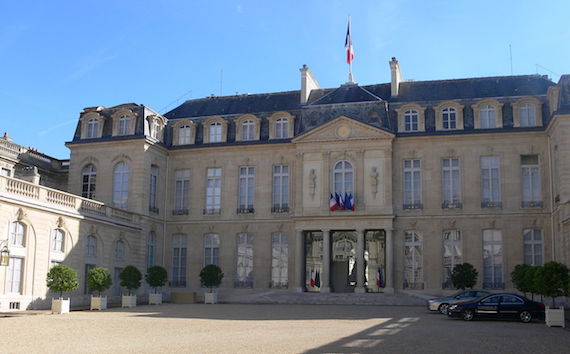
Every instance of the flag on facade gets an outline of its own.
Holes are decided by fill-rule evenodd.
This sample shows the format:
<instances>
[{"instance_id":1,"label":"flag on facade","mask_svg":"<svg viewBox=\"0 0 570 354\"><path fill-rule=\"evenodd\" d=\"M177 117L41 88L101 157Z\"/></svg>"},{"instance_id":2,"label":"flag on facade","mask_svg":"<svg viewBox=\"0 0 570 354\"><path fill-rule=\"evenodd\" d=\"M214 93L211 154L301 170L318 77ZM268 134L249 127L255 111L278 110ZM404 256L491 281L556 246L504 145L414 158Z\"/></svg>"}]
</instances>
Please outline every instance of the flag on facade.
<instances>
[{"instance_id":1,"label":"flag on facade","mask_svg":"<svg viewBox=\"0 0 570 354\"><path fill-rule=\"evenodd\" d=\"M342 193L337 193L336 196L337 196L338 208L340 210L345 210L345 209L344 205L345 201L343 198Z\"/></svg>"},{"instance_id":2,"label":"flag on facade","mask_svg":"<svg viewBox=\"0 0 570 354\"><path fill-rule=\"evenodd\" d=\"M354 58L354 52L352 44L351 35L351 26L350 17L349 19L346 36L345 43L345 48L347 52L347 57L346 59L348 64L351 64Z\"/></svg>"},{"instance_id":3,"label":"flag on facade","mask_svg":"<svg viewBox=\"0 0 570 354\"><path fill-rule=\"evenodd\" d=\"M381 268L377 268L377 279L376 283L379 288L385 287L384 286L383 278L382 276L382 272Z\"/></svg>"},{"instance_id":4,"label":"flag on facade","mask_svg":"<svg viewBox=\"0 0 570 354\"><path fill-rule=\"evenodd\" d=\"M315 286L320 288L321 287L320 272L318 271L316 271L315 282Z\"/></svg>"},{"instance_id":5,"label":"flag on facade","mask_svg":"<svg viewBox=\"0 0 570 354\"><path fill-rule=\"evenodd\" d=\"M344 198L344 209L346 210L350 210L351 208L350 202L349 193L345 193Z\"/></svg>"},{"instance_id":6,"label":"flag on facade","mask_svg":"<svg viewBox=\"0 0 570 354\"><path fill-rule=\"evenodd\" d=\"M337 200L336 199L331 192L330 196L329 205L329 210L332 211L336 210L338 206Z\"/></svg>"},{"instance_id":7,"label":"flag on facade","mask_svg":"<svg viewBox=\"0 0 570 354\"><path fill-rule=\"evenodd\" d=\"M350 193L348 198L350 206L350 208L353 212L355 209L355 201L354 196Z\"/></svg>"},{"instance_id":8,"label":"flag on facade","mask_svg":"<svg viewBox=\"0 0 570 354\"><path fill-rule=\"evenodd\" d=\"M315 272L316 271L312 270L311 269L310 282L311 287L315 287Z\"/></svg>"}]
</instances>

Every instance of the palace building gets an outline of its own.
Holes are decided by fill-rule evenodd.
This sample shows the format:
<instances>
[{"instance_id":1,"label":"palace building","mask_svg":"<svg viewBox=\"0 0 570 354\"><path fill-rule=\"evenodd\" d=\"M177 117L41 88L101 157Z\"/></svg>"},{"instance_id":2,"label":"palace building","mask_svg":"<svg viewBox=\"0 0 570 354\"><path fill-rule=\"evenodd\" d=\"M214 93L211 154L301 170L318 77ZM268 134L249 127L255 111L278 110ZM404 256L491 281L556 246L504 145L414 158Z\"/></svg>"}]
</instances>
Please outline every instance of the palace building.
<instances>
[{"instance_id":1,"label":"palace building","mask_svg":"<svg viewBox=\"0 0 570 354\"><path fill-rule=\"evenodd\" d=\"M403 81L397 59L391 58L391 82L364 86L350 82L333 89L322 89L306 65L301 68L301 89L294 91L191 99L163 115L141 104L87 107L80 114L75 134L66 145L71 151L69 161L60 161L22 147L6 139L0 140L0 239L9 251L9 266L0 267L0 309L45 307L45 275L52 264L65 263L79 271L81 287L71 297L77 304L88 300L84 274L95 266L108 267L115 276L129 263L142 269L155 264L166 266L169 276L168 292L201 292L198 274L203 265L218 264L225 274L219 295L261 291L362 292L441 292L452 287L449 275L454 265L468 261L479 271L478 287L489 289L513 289L509 274L518 263L538 265L553 259L570 265L570 75L563 75L557 83L538 75L494 77L431 81ZM109 295L120 296L118 280Z\"/></svg>"}]
</instances>

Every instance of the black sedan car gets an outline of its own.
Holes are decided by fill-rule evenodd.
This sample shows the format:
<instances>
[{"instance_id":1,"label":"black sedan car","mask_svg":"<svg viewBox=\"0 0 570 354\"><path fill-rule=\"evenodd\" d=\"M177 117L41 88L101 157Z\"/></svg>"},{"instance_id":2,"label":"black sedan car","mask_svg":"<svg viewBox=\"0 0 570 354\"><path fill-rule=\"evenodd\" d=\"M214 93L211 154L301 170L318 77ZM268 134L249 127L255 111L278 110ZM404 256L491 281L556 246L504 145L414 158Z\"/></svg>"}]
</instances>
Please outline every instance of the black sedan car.
<instances>
[{"instance_id":1,"label":"black sedan car","mask_svg":"<svg viewBox=\"0 0 570 354\"><path fill-rule=\"evenodd\" d=\"M448 316L453 317L460 317L467 321L470 321L477 317L516 318L525 323L530 322L533 318L544 317L544 304L530 300L522 296L508 293L494 293L481 298L466 302L453 305L449 307Z\"/></svg>"}]
</instances>

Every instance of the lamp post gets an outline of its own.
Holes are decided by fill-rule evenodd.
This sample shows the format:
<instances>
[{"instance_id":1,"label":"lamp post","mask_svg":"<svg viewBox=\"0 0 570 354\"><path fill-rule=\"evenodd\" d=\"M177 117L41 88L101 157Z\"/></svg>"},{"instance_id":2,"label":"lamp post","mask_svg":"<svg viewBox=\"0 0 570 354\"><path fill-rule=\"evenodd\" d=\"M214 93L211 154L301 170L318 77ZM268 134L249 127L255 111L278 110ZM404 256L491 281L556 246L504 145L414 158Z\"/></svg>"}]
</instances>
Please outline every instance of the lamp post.
<instances>
[{"instance_id":1,"label":"lamp post","mask_svg":"<svg viewBox=\"0 0 570 354\"><path fill-rule=\"evenodd\" d=\"M0 245L5 242L6 243L2 248L0 252L0 266L8 266L9 262L9 257L10 253L8 248L6 244L7 244L8 241L6 240L0 242Z\"/></svg>"}]
</instances>

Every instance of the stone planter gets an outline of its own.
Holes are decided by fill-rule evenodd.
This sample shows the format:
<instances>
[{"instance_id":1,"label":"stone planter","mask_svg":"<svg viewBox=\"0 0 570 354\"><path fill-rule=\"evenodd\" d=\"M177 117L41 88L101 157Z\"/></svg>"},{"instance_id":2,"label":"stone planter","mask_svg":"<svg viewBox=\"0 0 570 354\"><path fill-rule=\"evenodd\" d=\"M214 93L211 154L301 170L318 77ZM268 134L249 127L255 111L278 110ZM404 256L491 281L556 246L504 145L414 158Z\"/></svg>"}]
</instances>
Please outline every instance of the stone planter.
<instances>
[{"instance_id":1,"label":"stone planter","mask_svg":"<svg viewBox=\"0 0 570 354\"><path fill-rule=\"evenodd\" d=\"M51 307L52 313L59 314L69 313L70 309L70 299L58 298L53 298L52 301L52 305Z\"/></svg>"},{"instance_id":2,"label":"stone planter","mask_svg":"<svg viewBox=\"0 0 570 354\"><path fill-rule=\"evenodd\" d=\"M91 296L90 310L103 310L107 309L107 297L97 297Z\"/></svg>"},{"instance_id":3,"label":"stone planter","mask_svg":"<svg viewBox=\"0 0 570 354\"><path fill-rule=\"evenodd\" d=\"M214 304L218 303L218 296L217 292L206 292L204 295L204 303L207 304Z\"/></svg>"},{"instance_id":4,"label":"stone planter","mask_svg":"<svg viewBox=\"0 0 570 354\"><path fill-rule=\"evenodd\" d=\"M162 293L150 293L149 296L149 305L157 305L162 304Z\"/></svg>"},{"instance_id":5,"label":"stone planter","mask_svg":"<svg viewBox=\"0 0 570 354\"><path fill-rule=\"evenodd\" d=\"M545 321L546 325L550 327L555 326L560 326L564 328L565 326L564 307L558 308L552 308L546 307L545 312Z\"/></svg>"},{"instance_id":6,"label":"stone planter","mask_svg":"<svg viewBox=\"0 0 570 354\"><path fill-rule=\"evenodd\" d=\"M136 307L137 299L136 295L128 296L123 295L122 298L122 307L125 308L131 308Z\"/></svg>"}]
</instances>

